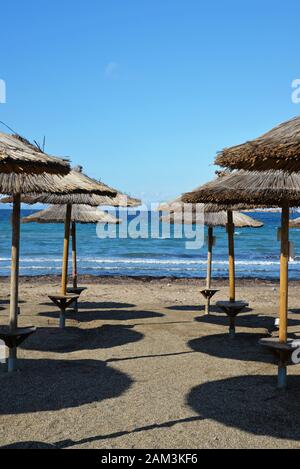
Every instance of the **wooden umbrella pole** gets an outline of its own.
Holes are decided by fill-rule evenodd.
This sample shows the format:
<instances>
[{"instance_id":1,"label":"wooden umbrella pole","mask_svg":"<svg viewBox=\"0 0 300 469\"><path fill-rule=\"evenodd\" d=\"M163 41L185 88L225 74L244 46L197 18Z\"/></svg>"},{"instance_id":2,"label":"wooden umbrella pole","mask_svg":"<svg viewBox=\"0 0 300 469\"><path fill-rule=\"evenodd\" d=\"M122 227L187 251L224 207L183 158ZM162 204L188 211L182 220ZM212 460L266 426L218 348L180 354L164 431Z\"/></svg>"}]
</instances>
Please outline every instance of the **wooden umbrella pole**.
<instances>
[{"instance_id":1,"label":"wooden umbrella pole","mask_svg":"<svg viewBox=\"0 0 300 469\"><path fill-rule=\"evenodd\" d=\"M67 289L68 266L69 245L70 229L71 216L72 210L72 206L71 204L67 204L66 208L66 212L64 228L64 244L63 253L62 274L61 291L62 295L66 295Z\"/></svg>"},{"instance_id":2,"label":"wooden umbrella pole","mask_svg":"<svg viewBox=\"0 0 300 469\"><path fill-rule=\"evenodd\" d=\"M208 227L208 237L207 242L208 246L207 263L207 270L206 285L206 289L210 291L211 285L211 281L212 261L212 257L213 237L213 229L212 227ZM205 314L209 315L210 313L210 303L211 299L210 292L207 292L206 298L205 313Z\"/></svg>"},{"instance_id":3,"label":"wooden umbrella pole","mask_svg":"<svg viewBox=\"0 0 300 469\"><path fill-rule=\"evenodd\" d=\"M10 315L9 326L11 331L16 331L18 324L18 291L19 269L19 257L20 235L20 211L21 199L20 194L13 195L12 233L12 241L11 264L11 275L10 298ZM9 348L8 367L9 372L15 371L16 366L17 352L17 347Z\"/></svg>"},{"instance_id":4,"label":"wooden umbrella pole","mask_svg":"<svg viewBox=\"0 0 300 469\"><path fill-rule=\"evenodd\" d=\"M210 289L211 287L211 281L212 263L212 259L213 239L213 228L209 226L208 229L208 246L207 265L207 274L206 285L207 289Z\"/></svg>"},{"instance_id":5,"label":"wooden umbrella pole","mask_svg":"<svg viewBox=\"0 0 300 469\"><path fill-rule=\"evenodd\" d=\"M76 236L76 224L73 220L72 225L72 272L73 288L77 288L78 286L78 282L77 263L77 255Z\"/></svg>"},{"instance_id":6,"label":"wooden umbrella pole","mask_svg":"<svg viewBox=\"0 0 300 469\"><path fill-rule=\"evenodd\" d=\"M287 341L287 326L288 304L288 274L289 252L289 205L285 204L282 208L281 225L281 246L280 269L280 296L279 327L279 341L283 343Z\"/></svg>"},{"instance_id":7,"label":"wooden umbrella pole","mask_svg":"<svg viewBox=\"0 0 300 469\"><path fill-rule=\"evenodd\" d=\"M228 210L227 215L227 224L228 242L229 264L229 296L230 302L234 302L235 300L235 270L234 247L234 232L233 215L231 210Z\"/></svg>"},{"instance_id":8,"label":"wooden umbrella pole","mask_svg":"<svg viewBox=\"0 0 300 469\"><path fill-rule=\"evenodd\" d=\"M13 197L12 228L12 243L11 266L11 275L10 298L10 329L13 330L17 328L18 316L18 289L19 267L19 257L20 235L20 213L21 197L19 193Z\"/></svg>"}]
</instances>

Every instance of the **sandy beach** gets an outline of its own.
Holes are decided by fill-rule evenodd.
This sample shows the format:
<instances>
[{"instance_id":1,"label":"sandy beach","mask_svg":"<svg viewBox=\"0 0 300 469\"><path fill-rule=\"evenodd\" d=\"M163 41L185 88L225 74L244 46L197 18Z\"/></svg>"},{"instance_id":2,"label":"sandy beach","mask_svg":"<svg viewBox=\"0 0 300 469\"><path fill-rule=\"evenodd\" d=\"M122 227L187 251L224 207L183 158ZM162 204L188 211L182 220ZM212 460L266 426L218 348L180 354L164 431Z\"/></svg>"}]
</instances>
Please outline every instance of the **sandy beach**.
<instances>
[{"instance_id":1,"label":"sandy beach","mask_svg":"<svg viewBox=\"0 0 300 469\"><path fill-rule=\"evenodd\" d=\"M0 401L0 447L53 448L294 448L300 447L300 366L289 366L289 391L281 392L276 389L276 369L272 355L258 345L258 339L272 332L277 311L278 286L276 282L253 281L241 280L237 286L237 299L249 300L249 310L239 317L236 340L228 339L227 318L213 307L211 317L203 316L203 302L199 293L200 280L101 278L85 277L81 282L89 288L82 294L79 314L69 311L66 330L59 330L57 309L49 301L47 295L59 291L59 278L21 278L20 294L21 306L20 325L36 325L39 329L19 350L21 371L10 375L4 372L4 365L0 365L1 396ZM290 334L300 335L299 283L290 282ZM2 324L7 324L8 279L3 278L0 283L2 310L0 314ZM226 281L215 281L220 290L215 299L227 299Z\"/></svg>"}]
</instances>

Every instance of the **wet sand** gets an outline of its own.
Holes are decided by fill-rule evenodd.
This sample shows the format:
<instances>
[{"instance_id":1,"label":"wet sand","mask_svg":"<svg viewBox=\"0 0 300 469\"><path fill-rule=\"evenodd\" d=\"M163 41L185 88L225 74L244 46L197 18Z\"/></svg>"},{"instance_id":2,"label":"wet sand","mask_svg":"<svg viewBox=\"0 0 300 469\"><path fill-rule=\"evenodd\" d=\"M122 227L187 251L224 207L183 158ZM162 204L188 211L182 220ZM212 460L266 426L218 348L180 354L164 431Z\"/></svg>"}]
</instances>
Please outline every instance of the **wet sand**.
<instances>
[{"instance_id":1,"label":"wet sand","mask_svg":"<svg viewBox=\"0 0 300 469\"><path fill-rule=\"evenodd\" d=\"M35 448L226 448L300 448L300 365L289 366L289 388L285 393L276 389L276 368L273 356L258 345L259 338L276 333L274 322L278 309L278 283L246 280L237 283L237 298L249 301L249 309L238 318L236 340L229 340L227 318L213 306L210 318L203 315L203 301L199 291L204 281L192 280L105 278L84 277L80 281L89 288L81 296L79 314L69 311L66 330L59 330L57 308L49 302L47 295L59 292L59 279L54 277L21 278L20 294L21 304L20 325L37 325L38 331L19 348L19 372L8 375L0 363L0 446ZM300 337L300 310L299 283L292 281L290 289L290 333ZM0 280L0 324L7 324L8 278ZM227 299L228 291L226 281L214 281L214 286L220 289L213 301Z\"/></svg>"}]
</instances>

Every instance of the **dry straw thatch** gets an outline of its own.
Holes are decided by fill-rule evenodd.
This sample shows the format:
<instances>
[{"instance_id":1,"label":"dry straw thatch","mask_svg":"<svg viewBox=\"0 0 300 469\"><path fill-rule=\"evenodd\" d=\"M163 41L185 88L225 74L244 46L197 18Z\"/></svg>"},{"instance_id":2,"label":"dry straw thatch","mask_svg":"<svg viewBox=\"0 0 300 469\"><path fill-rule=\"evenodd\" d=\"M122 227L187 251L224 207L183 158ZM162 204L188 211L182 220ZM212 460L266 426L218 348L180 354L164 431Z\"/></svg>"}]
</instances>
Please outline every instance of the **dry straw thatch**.
<instances>
[{"instance_id":1,"label":"dry straw thatch","mask_svg":"<svg viewBox=\"0 0 300 469\"><path fill-rule=\"evenodd\" d=\"M75 168L69 173L71 174L64 177L61 186L65 185L70 188L69 192L63 193L57 193L43 192L35 194L31 193L23 194L20 200L24 203L31 204L39 203L50 204L81 204L93 206L95 207L101 205L120 207L135 207L141 204L140 200L128 196L111 188L106 185L91 178L82 173L81 171ZM12 203L12 198L8 197L5 197L0 200L1 203ZM91 193L86 192L91 190Z\"/></svg>"},{"instance_id":2,"label":"dry straw thatch","mask_svg":"<svg viewBox=\"0 0 300 469\"><path fill-rule=\"evenodd\" d=\"M282 170L292 172L300 171L300 117L297 117L281 124L255 140L249 141L243 144L224 149L215 159L215 164L233 169L256 170L260 171L277 170Z\"/></svg>"},{"instance_id":3,"label":"dry straw thatch","mask_svg":"<svg viewBox=\"0 0 300 469\"><path fill-rule=\"evenodd\" d=\"M174 224L176 223L180 224L184 223L189 224L197 224L197 223L212 227L225 227L228 222L228 217L226 211L221 211L217 212L207 212L196 214L195 212L191 213L186 216L183 212L174 212L167 215L161 217L161 221L168 223ZM236 227L243 228L245 227L258 228L263 226L263 223L248 216L242 213L237 212L233 211L233 222Z\"/></svg>"},{"instance_id":4,"label":"dry straw thatch","mask_svg":"<svg viewBox=\"0 0 300 469\"><path fill-rule=\"evenodd\" d=\"M82 223L80 224L103 223L117 224L121 221L112 215L96 209L86 205L76 205L72 205L71 222ZM46 209L35 213L22 219L22 223L30 223L34 222L43 224L44 223L64 223L66 216L66 205L56 205L50 207Z\"/></svg>"},{"instance_id":5,"label":"dry straw thatch","mask_svg":"<svg viewBox=\"0 0 300 469\"><path fill-rule=\"evenodd\" d=\"M5 194L16 194L30 192L39 192L43 191L52 192L58 192L62 191L67 192L72 189L72 185L68 184L62 185L63 178L62 175L66 175L70 170L70 166L67 160L53 157L46 154L26 140L18 136L0 133L0 193Z\"/></svg>"},{"instance_id":6,"label":"dry straw thatch","mask_svg":"<svg viewBox=\"0 0 300 469\"><path fill-rule=\"evenodd\" d=\"M34 145L25 139L17 135L12 135L0 132L0 172L3 173L40 174L44 172L57 174L58 173L68 173L70 169L68 160L62 159L47 155Z\"/></svg>"},{"instance_id":7,"label":"dry straw thatch","mask_svg":"<svg viewBox=\"0 0 300 469\"><path fill-rule=\"evenodd\" d=\"M44 186L38 191L40 181L37 179L42 176L26 176L26 180L32 182L30 185L29 190L26 190L27 186L23 187L21 191L23 195L22 201L33 204L40 202L40 203L55 204L70 203L85 204L97 206L98 204L92 197L93 195L104 198L105 201L107 197L113 198L117 195L117 191L102 183L90 178L76 169L72 169L70 173L62 177L55 175L46 175L42 177L48 182L47 188ZM0 200L3 203L7 203L11 202L11 198L4 198Z\"/></svg>"},{"instance_id":8,"label":"dry straw thatch","mask_svg":"<svg viewBox=\"0 0 300 469\"><path fill-rule=\"evenodd\" d=\"M231 204L227 204L199 203L200 202L193 203L187 202L183 200L183 194L175 199L168 202L161 203L158 207L156 211L167 212L180 213L184 210L196 212L212 213L231 210L232 211L249 211L259 209L266 209L265 205L259 204L249 204L241 203ZM195 191L199 190L197 188Z\"/></svg>"},{"instance_id":9,"label":"dry straw thatch","mask_svg":"<svg viewBox=\"0 0 300 469\"><path fill-rule=\"evenodd\" d=\"M263 172L257 171L243 171L241 170L216 179L199 187L193 191L187 193L182 196L182 200L187 203L205 203L220 204L224 206L228 204L238 204L246 208L251 205L256 206L260 205L267 206L282 206L287 203L292 207L300 206L300 174L280 171L267 171Z\"/></svg>"},{"instance_id":10,"label":"dry straw thatch","mask_svg":"<svg viewBox=\"0 0 300 469\"><path fill-rule=\"evenodd\" d=\"M137 199L117 193L117 197L102 196L94 194L89 194L85 193L79 194L75 193L65 194L55 194L41 193L43 194L29 195L23 195L21 198L22 203L25 203L31 205L38 203L63 205L69 203L74 204L83 204L95 207L102 205L102 206L125 207L135 207L140 205L141 201ZM0 203L12 203L12 197L3 197L0 201Z\"/></svg>"},{"instance_id":11,"label":"dry straw thatch","mask_svg":"<svg viewBox=\"0 0 300 469\"><path fill-rule=\"evenodd\" d=\"M194 213L198 212L211 213L215 213L223 211L226 212L229 210L234 211L258 211L262 209L265 209L266 205L256 204L239 203L233 204L211 203L197 203L183 202L182 197L184 196L179 197L176 202L164 203L159 206L158 210L164 212L181 213L183 210L192 211L195 217Z\"/></svg>"}]
</instances>

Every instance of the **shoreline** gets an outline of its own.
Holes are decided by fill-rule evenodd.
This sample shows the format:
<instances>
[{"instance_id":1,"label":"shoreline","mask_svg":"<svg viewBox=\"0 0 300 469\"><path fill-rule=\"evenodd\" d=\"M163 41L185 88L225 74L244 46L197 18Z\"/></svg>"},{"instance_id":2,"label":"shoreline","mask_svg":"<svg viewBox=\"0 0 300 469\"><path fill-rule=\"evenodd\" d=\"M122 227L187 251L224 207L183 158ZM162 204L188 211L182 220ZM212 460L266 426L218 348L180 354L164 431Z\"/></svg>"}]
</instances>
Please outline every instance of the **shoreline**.
<instances>
[{"instance_id":1,"label":"shoreline","mask_svg":"<svg viewBox=\"0 0 300 469\"><path fill-rule=\"evenodd\" d=\"M120 284L127 283L131 284L138 283L155 283L191 285L203 284L205 281L205 277L192 277L144 276L105 275L100 275L84 274L79 276L79 283L97 284L99 281L103 284ZM274 285L279 286L279 279L274 277L266 279L264 278L242 277L244 278L236 278L236 286ZM60 282L62 276L54 274L46 274L44 275L20 276L20 281L26 283L34 284L39 283L43 284L49 282ZM221 286L225 286L228 285L228 279L223 277L212 277L212 283L216 283ZM8 276L0 276L0 281L7 284L11 278ZM290 279L289 282L294 285L300 284L300 279ZM69 277L69 283L71 283L71 277Z\"/></svg>"}]
</instances>

